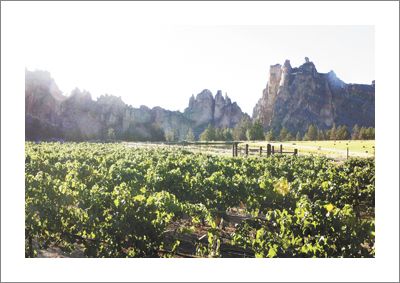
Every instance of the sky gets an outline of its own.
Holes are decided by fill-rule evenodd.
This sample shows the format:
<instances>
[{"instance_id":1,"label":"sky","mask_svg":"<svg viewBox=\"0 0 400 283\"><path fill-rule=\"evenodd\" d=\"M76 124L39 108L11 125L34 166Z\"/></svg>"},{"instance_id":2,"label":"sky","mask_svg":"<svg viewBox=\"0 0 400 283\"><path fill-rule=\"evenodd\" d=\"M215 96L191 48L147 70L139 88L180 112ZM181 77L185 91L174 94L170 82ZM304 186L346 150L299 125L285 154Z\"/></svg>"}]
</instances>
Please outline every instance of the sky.
<instances>
[{"instance_id":1,"label":"sky","mask_svg":"<svg viewBox=\"0 0 400 283\"><path fill-rule=\"evenodd\" d=\"M338 77L348 83L363 83L370 84L374 77L374 26L328 26L310 25L306 26L238 25L204 25L169 22L140 22L128 13L116 15L92 10L89 16L85 11L63 14L60 10L50 13L46 10L38 10L29 15L24 28L24 35L28 44L24 51L25 67L29 70L45 70L49 71L62 92L67 95L75 88L89 91L94 99L103 94L121 96L124 102L135 107L142 105L150 107L160 106L167 109L183 111L188 105L190 96L198 94L204 89L209 89L214 94L219 90L226 94L250 115L267 83L269 66L290 59L292 67L301 65L307 55L320 73L334 70Z\"/></svg>"}]
</instances>

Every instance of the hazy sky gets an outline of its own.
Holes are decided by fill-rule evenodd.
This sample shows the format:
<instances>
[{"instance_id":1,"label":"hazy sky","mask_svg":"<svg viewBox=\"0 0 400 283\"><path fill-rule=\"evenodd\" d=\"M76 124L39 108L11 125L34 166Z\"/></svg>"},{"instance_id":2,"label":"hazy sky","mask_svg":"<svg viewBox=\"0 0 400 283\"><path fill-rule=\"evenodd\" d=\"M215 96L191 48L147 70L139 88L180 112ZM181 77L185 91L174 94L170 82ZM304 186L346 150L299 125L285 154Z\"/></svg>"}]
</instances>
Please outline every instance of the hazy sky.
<instances>
[{"instance_id":1,"label":"hazy sky","mask_svg":"<svg viewBox=\"0 0 400 283\"><path fill-rule=\"evenodd\" d=\"M192 94L197 94L204 89L210 89L214 95L218 89L223 91L246 112L251 115L253 109L267 83L269 66L289 59L293 67L303 64L305 56L309 57L320 73L334 70L339 78L346 82L370 84L374 77L374 26L212 26L164 24L150 25L146 23L141 24L124 15L105 18L94 11L91 15L78 14L74 15L54 15L40 11L26 21L25 32L27 47L24 54L26 66L29 70L40 69L49 71L63 93L68 94L76 87L89 91L93 98L106 93L121 96L125 102L135 107L146 105L150 107L159 106L167 109L183 111L188 104L189 98Z\"/></svg>"}]
</instances>

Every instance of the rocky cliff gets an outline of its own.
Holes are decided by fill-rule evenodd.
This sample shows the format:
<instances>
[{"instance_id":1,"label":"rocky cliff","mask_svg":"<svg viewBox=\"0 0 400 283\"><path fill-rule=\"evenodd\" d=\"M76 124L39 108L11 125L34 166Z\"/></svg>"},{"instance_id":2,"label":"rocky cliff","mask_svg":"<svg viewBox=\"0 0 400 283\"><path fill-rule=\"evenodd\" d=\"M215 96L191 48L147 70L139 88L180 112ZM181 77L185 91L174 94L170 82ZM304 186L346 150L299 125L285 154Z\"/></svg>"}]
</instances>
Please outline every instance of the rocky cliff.
<instances>
[{"instance_id":1,"label":"rocky cliff","mask_svg":"<svg viewBox=\"0 0 400 283\"><path fill-rule=\"evenodd\" d=\"M149 108L145 106L134 108L124 103L121 98L110 95L102 95L97 100L93 100L90 93L76 89L68 96L63 95L48 72L39 71L31 72L26 70L25 87L26 139L46 139L51 138L71 140L90 140L116 138L116 139L129 140L151 141L167 139L172 140L184 140L190 128L198 136L209 123L217 127L233 127L240 119L244 115L237 104L232 102L227 96L223 97L220 90L214 98L209 90L205 90L189 100L189 107L183 112L166 110L160 107Z\"/></svg>"},{"instance_id":2,"label":"rocky cliff","mask_svg":"<svg viewBox=\"0 0 400 283\"><path fill-rule=\"evenodd\" d=\"M374 126L375 122L375 86L374 81L371 85L353 84L346 84L338 78L333 71L326 73L319 73L313 63L306 57L306 62L298 68L292 68L289 60L286 60L283 65L277 64L270 67L270 72L268 81L261 98L253 109L253 119L259 119L262 123L265 129L273 129L278 130L285 127L294 133L299 131L304 133L310 124L316 125L321 129L331 128L333 124L340 125L346 125L352 128L356 123L360 126Z\"/></svg>"},{"instance_id":3,"label":"rocky cliff","mask_svg":"<svg viewBox=\"0 0 400 283\"><path fill-rule=\"evenodd\" d=\"M218 128L233 128L239 121L245 115L235 101L232 103L230 98L225 93L225 97L223 96L221 90L217 91L215 98L209 90L205 89L194 98L194 95L190 98L189 105L184 112L184 116L190 120L193 124L195 135L198 135L210 124Z\"/></svg>"}]
</instances>

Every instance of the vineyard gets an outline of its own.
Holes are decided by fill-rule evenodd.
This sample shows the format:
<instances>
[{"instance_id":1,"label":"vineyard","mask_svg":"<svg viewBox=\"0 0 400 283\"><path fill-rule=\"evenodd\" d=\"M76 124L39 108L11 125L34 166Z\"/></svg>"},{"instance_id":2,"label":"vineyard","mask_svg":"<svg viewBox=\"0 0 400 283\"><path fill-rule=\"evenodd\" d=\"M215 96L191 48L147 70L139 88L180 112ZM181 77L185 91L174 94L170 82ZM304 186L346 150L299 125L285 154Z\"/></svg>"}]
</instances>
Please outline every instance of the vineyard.
<instances>
[{"instance_id":1,"label":"vineyard","mask_svg":"<svg viewBox=\"0 0 400 283\"><path fill-rule=\"evenodd\" d=\"M306 156L236 157L210 155L190 152L184 149L152 148L134 148L118 144L72 143L25 143L25 257L36 257L39 251L55 246L66 252L80 249L85 257L375 257L375 210L375 159L351 159L341 162L335 162L325 157Z\"/></svg>"}]
</instances>

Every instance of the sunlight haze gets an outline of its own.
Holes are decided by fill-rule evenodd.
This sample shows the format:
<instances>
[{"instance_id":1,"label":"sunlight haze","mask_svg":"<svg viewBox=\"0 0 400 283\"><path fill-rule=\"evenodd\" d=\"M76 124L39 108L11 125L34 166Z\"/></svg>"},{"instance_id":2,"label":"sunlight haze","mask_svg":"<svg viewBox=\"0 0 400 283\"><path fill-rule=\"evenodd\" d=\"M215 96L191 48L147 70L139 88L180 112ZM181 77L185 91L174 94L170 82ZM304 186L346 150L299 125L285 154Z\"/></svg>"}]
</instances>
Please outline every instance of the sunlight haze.
<instances>
[{"instance_id":1,"label":"sunlight haze","mask_svg":"<svg viewBox=\"0 0 400 283\"><path fill-rule=\"evenodd\" d=\"M285 59L289 59L293 68L304 63L304 57L309 57L319 72L328 72L333 69L338 77L347 83L359 83L370 84L374 77L374 26L211 26L164 24L154 25L140 24L128 17L111 15L105 20L94 10L89 22L83 12L75 14L72 21L67 16L55 13L50 16L38 10L26 28L26 39L29 44L25 48L25 61L27 70L48 70L63 93L67 95L76 87L89 91L94 99L104 93L121 96L124 102L135 107L145 105L149 107L160 106L166 109L183 111L187 107L191 94L196 95L204 89L209 89L215 95L218 89L225 93L246 112L251 115L254 107L267 83L269 66L283 63Z\"/></svg>"}]
</instances>

